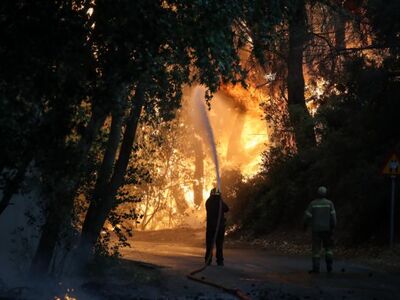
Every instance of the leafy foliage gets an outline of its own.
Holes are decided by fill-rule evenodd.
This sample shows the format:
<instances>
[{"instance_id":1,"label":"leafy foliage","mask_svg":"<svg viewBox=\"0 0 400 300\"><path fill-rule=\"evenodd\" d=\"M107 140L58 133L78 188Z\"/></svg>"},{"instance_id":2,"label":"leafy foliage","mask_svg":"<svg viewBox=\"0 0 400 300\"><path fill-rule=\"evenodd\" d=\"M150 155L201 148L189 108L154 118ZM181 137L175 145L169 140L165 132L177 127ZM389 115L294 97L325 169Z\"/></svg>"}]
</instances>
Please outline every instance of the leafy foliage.
<instances>
[{"instance_id":1,"label":"leafy foliage","mask_svg":"<svg viewBox=\"0 0 400 300\"><path fill-rule=\"evenodd\" d=\"M324 95L321 105L315 117L318 123L320 142L318 147L300 155L288 156L277 149L273 149L265 155L265 177L258 183L259 187L254 190L252 185L261 179L255 179L243 185L241 192L250 194L244 213L240 219L244 228L251 229L257 234L270 232L278 228L291 228L300 226L305 207L316 195L316 188L321 185L327 185L329 192L329 198L335 202L339 220L339 230L345 240L353 243L373 239L384 241L388 218L379 218L388 214L389 182L379 173L390 150L400 150L400 145L397 138L400 132L398 126L394 126L399 105L398 98L400 91L399 81L394 81L385 66L366 66L363 60L355 59L347 63L343 77L336 85L336 92ZM237 200L245 201L243 197Z\"/></svg>"}]
</instances>

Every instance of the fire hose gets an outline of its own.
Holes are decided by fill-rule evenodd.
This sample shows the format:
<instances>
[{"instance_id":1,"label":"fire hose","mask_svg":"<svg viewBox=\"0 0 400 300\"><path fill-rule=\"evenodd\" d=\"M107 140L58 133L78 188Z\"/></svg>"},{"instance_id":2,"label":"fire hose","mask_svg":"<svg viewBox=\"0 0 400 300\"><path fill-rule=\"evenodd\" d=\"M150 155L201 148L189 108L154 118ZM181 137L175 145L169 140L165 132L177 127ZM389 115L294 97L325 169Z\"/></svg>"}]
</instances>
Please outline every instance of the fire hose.
<instances>
[{"instance_id":1,"label":"fire hose","mask_svg":"<svg viewBox=\"0 0 400 300\"><path fill-rule=\"evenodd\" d=\"M242 300L252 300L246 293L241 290L237 288L229 288L217 283L209 281L204 279L204 277L200 278L193 276L205 270L208 266L212 258L213 248L216 242L217 234L218 234L221 222L222 208L222 199L223 198L219 197L219 205L218 216L215 234L214 233L213 240L209 256L206 258L205 263L201 268L191 271L187 276L188 279L221 289L225 292L233 295Z\"/></svg>"}]
</instances>

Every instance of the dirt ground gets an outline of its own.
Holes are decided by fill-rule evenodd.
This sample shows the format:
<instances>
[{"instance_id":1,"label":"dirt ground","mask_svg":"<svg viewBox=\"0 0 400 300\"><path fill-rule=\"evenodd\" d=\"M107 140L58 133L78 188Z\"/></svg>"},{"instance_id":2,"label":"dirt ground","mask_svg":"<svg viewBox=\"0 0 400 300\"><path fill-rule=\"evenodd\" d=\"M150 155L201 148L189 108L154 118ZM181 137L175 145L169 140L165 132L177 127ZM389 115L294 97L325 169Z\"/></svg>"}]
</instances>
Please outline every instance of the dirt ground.
<instances>
[{"instance_id":1,"label":"dirt ground","mask_svg":"<svg viewBox=\"0 0 400 300\"><path fill-rule=\"evenodd\" d=\"M64 278L45 283L41 282L6 289L0 282L0 300L11 299L25 299L40 300L44 299L83 300L168 299L238 299L220 289L189 280L186 276L189 272L202 266L204 259L204 234L201 230L182 229L151 232L135 232L132 248L122 250L123 258L104 266L95 266L91 276L84 278ZM310 267L310 257L302 253L294 254L284 254L277 248L260 247L260 241L247 242L230 240L226 243L224 268L214 264L195 276L229 288L239 288L252 299L380 299L400 299L400 272L377 267L347 257L336 261L334 267L334 273L329 275L324 272L318 275L310 275L306 272Z\"/></svg>"}]
</instances>

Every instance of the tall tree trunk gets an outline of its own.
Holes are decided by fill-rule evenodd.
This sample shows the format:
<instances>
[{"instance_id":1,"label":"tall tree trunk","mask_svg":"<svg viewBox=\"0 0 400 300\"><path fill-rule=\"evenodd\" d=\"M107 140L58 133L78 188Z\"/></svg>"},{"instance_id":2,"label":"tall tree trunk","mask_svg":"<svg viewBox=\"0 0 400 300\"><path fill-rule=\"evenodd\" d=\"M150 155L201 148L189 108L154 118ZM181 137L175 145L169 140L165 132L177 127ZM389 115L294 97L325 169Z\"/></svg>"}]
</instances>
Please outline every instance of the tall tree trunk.
<instances>
[{"instance_id":1,"label":"tall tree trunk","mask_svg":"<svg viewBox=\"0 0 400 300\"><path fill-rule=\"evenodd\" d=\"M342 11L339 11L336 18L335 19L334 23L335 29L335 46L337 50L341 50L345 49L345 34L346 22L346 18L343 13Z\"/></svg>"},{"instance_id":2,"label":"tall tree trunk","mask_svg":"<svg viewBox=\"0 0 400 300\"><path fill-rule=\"evenodd\" d=\"M109 181L112 175L113 167L115 162L117 150L120 143L120 138L122 127L122 116L120 112L113 114L110 132L105 153L102 162L96 182L92 197L90 206L86 216L82 231L82 236L86 229L89 225L87 221L97 217L93 214L97 212L92 208L99 206L102 200L102 196L108 192L107 190Z\"/></svg>"},{"instance_id":3,"label":"tall tree trunk","mask_svg":"<svg viewBox=\"0 0 400 300\"><path fill-rule=\"evenodd\" d=\"M295 138L298 152L301 153L311 147L315 146L316 142L315 137L313 120L306 106L304 94L305 86L303 72L303 51L306 39L306 17L305 4L304 0L295 0L293 10L291 13L291 18L289 21L289 49L287 62L288 66L288 75L287 79L288 93L288 107L290 120L291 124L294 129Z\"/></svg>"},{"instance_id":4,"label":"tall tree trunk","mask_svg":"<svg viewBox=\"0 0 400 300\"><path fill-rule=\"evenodd\" d=\"M105 110L99 107L94 107L91 117L82 137L79 142L78 147L80 150L82 161L81 161L84 166L86 166L86 159L92 145L94 141L105 121L108 114L109 114L109 110Z\"/></svg>"},{"instance_id":5,"label":"tall tree trunk","mask_svg":"<svg viewBox=\"0 0 400 300\"><path fill-rule=\"evenodd\" d=\"M38 245L31 266L30 272L35 275L45 274L48 272L50 263L53 256L60 232L63 226L64 221L69 219L77 189L80 183L79 179L74 178L75 172L72 172L64 177L59 179L57 186L49 201L48 213L44 224L42 230ZM77 173L85 168L87 157L94 140L104 123L107 113L100 109L94 108L90 121L77 147L80 158L80 163L76 165L76 169Z\"/></svg>"},{"instance_id":6,"label":"tall tree trunk","mask_svg":"<svg viewBox=\"0 0 400 300\"><path fill-rule=\"evenodd\" d=\"M227 160L230 161L235 160L236 157L239 156L241 157L243 152L243 144L242 146L241 141L245 120L245 113L238 109L238 111L232 130L228 143L227 156Z\"/></svg>"},{"instance_id":7,"label":"tall tree trunk","mask_svg":"<svg viewBox=\"0 0 400 300\"><path fill-rule=\"evenodd\" d=\"M45 274L48 272L51 260L57 243L59 232L61 228L61 223L59 218L64 219L64 218L60 213L59 205L57 197L52 197L48 210L53 212L46 216L46 220L42 228L42 230L37 249L33 258L30 271L32 275L40 275Z\"/></svg>"},{"instance_id":8,"label":"tall tree trunk","mask_svg":"<svg viewBox=\"0 0 400 300\"><path fill-rule=\"evenodd\" d=\"M113 175L106 185L102 187L98 186L98 190L93 192L97 197L96 201L91 202L84 221L79 248L80 263L85 263L89 258L106 220L108 215L115 205L115 197L118 189L123 183L128 164L135 138L140 116L145 100L143 87L139 82L135 95L133 105L124 133L123 139L119 153L118 159L115 164Z\"/></svg>"},{"instance_id":9,"label":"tall tree trunk","mask_svg":"<svg viewBox=\"0 0 400 300\"><path fill-rule=\"evenodd\" d=\"M143 217L140 224L141 224L141 230L144 230L147 223L148 214L150 198L147 194L148 192L149 194L149 189L147 189L147 192L145 196L146 200L146 202L145 209L143 213Z\"/></svg>"},{"instance_id":10,"label":"tall tree trunk","mask_svg":"<svg viewBox=\"0 0 400 300\"><path fill-rule=\"evenodd\" d=\"M343 63L345 59L345 51L343 51L346 47L346 28L347 18L343 10L343 8L341 4L339 4L338 11L336 14L336 17L334 21L335 39L335 53L336 57L334 59L335 62L334 67L334 71L342 71L343 67ZM343 53L343 55L340 54Z\"/></svg>"},{"instance_id":11,"label":"tall tree trunk","mask_svg":"<svg viewBox=\"0 0 400 300\"><path fill-rule=\"evenodd\" d=\"M176 184L175 184L171 186L171 191L173 198L174 198L176 207L179 214L183 215L185 211L189 208L189 206L186 201L185 198L184 192L180 185ZM200 201L200 203L199 206L201 203ZM172 208L172 203L171 206Z\"/></svg>"},{"instance_id":12,"label":"tall tree trunk","mask_svg":"<svg viewBox=\"0 0 400 300\"><path fill-rule=\"evenodd\" d=\"M203 187L204 175L204 154L202 142L197 138L194 135L193 139L194 143L195 164L194 179L193 184L194 200L194 204L198 206L200 206L203 202L203 193L204 185Z\"/></svg>"},{"instance_id":13,"label":"tall tree trunk","mask_svg":"<svg viewBox=\"0 0 400 300\"><path fill-rule=\"evenodd\" d=\"M108 140L106 149L95 185L93 197L92 201L95 202L99 199L104 192L106 192L104 189L112 176L112 172L116 157L116 155L120 141L121 136L122 124L122 111L118 111L113 113L112 118L111 127Z\"/></svg>"}]
</instances>

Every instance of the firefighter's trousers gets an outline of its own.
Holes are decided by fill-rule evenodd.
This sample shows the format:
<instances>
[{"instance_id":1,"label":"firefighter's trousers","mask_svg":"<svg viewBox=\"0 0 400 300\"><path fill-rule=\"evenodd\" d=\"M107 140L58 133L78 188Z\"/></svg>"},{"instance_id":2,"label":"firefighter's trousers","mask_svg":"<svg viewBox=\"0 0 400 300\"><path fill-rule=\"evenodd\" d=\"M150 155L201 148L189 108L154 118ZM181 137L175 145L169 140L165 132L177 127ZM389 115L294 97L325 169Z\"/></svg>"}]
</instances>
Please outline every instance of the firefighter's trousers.
<instances>
[{"instance_id":1,"label":"firefighter's trousers","mask_svg":"<svg viewBox=\"0 0 400 300\"><path fill-rule=\"evenodd\" d=\"M216 250L216 255L217 263L222 265L224 260L223 255L223 246L224 238L225 226L221 226L216 236L215 246ZM211 263L212 259L213 240L216 232L214 228L214 230L207 228L206 235L206 248L205 259L206 263Z\"/></svg>"},{"instance_id":2,"label":"firefighter's trousers","mask_svg":"<svg viewBox=\"0 0 400 300\"><path fill-rule=\"evenodd\" d=\"M320 267L320 260L322 247L325 252L325 259L328 272L332 270L333 258L333 246L332 231L325 231L321 232L312 232L312 245L313 271L319 271Z\"/></svg>"}]
</instances>

